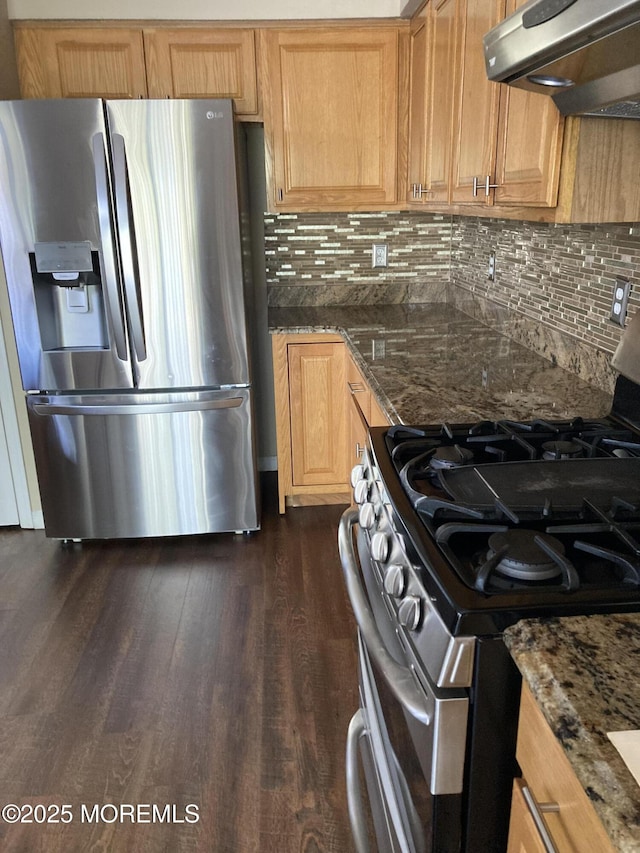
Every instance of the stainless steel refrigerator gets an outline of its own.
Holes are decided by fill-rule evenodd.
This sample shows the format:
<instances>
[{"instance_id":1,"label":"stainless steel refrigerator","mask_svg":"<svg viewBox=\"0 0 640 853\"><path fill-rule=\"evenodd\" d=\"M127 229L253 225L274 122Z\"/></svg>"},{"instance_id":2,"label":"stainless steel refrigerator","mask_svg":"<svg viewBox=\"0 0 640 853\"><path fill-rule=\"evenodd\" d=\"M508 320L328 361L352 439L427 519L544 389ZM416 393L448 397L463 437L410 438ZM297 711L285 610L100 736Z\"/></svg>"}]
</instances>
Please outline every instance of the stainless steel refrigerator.
<instances>
[{"instance_id":1,"label":"stainless steel refrigerator","mask_svg":"<svg viewBox=\"0 0 640 853\"><path fill-rule=\"evenodd\" d=\"M35 455L47 536L64 539L140 537L256 530L259 524L251 378L244 294L248 270L240 160L230 100L127 100L68 99L0 102L0 240Z\"/></svg>"}]
</instances>

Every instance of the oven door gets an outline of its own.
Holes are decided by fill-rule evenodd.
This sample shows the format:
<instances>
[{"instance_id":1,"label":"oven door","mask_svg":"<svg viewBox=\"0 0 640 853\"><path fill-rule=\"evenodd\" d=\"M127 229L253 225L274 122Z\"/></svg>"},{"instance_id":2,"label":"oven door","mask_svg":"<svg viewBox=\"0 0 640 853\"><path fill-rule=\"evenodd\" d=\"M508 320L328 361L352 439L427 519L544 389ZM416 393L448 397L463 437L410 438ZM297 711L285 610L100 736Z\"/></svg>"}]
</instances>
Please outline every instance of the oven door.
<instances>
[{"instance_id":1,"label":"oven door","mask_svg":"<svg viewBox=\"0 0 640 853\"><path fill-rule=\"evenodd\" d=\"M398 853L409 848L404 837L398 834L401 829L393 783L380 728L380 719L376 713L372 682L369 675L363 671L362 645L359 658L360 678L360 707L351 720L347 734L346 767L348 808L353 837L357 852ZM360 784L363 777L365 785Z\"/></svg>"},{"instance_id":2,"label":"oven door","mask_svg":"<svg viewBox=\"0 0 640 853\"><path fill-rule=\"evenodd\" d=\"M359 659L361 707L350 727L347 751L347 778L350 820L358 853L371 850L367 837L366 815L357 773L357 741L364 740L364 755L371 754L374 771L365 776L377 846L379 851L408 851L412 853L452 853L461 849L462 827L462 796L469 701L465 691L458 689L439 690L409 662L398 631L389 630L389 615L382 616L379 596L371 602L363 582L353 537L353 529L357 522L357 510L348 510L342 517L339 534L340 555L349 596L359 629ZM361 556L366 571L367 552Z\"/></svg>"}]
</instances>

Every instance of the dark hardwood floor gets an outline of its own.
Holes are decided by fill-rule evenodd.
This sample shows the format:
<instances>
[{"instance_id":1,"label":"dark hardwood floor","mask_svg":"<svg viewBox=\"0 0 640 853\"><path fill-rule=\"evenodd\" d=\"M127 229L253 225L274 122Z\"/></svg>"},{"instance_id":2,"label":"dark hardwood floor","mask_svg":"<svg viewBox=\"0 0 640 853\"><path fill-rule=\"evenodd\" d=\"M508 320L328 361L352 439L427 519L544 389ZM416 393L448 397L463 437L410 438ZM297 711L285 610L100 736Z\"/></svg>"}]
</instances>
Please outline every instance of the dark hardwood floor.
<instances>
[{"instance_id":1,"label":"dark hardwood floor","mask_svg":"<svg viewBox=\"0 0 640 853\"><path fill-rule=\"evenodd\" d=\"M346 853L351 852L344 780L344 746L348 722L357 705L355 627L342 582L335 534L343 507L296 508L278 517L273 474L263 479L263 528L251 537L225 535L154 540L92 542L65 548L36 531L8 530L0 534L0 805L17 804L31 823L0 823L0 850L4 853L72 853L76 851L259 853Z\"/></svg>"}]
</instances>

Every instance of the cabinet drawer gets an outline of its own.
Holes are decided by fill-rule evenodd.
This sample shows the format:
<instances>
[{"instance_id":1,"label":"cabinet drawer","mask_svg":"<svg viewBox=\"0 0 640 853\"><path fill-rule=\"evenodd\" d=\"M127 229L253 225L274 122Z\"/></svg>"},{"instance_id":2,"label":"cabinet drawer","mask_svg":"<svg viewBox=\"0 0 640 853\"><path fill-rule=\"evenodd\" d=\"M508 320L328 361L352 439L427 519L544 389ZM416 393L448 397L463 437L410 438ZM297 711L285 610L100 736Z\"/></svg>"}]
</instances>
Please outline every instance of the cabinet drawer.
<instances>
[{"instance_id":1,"label":"cabinet drawer","mask_svg":"<svg viewBox=\"0 0 640 853\"><path fill-rule=\"evenodd\" d=\"M611 843L593 807L575 774L560 744L554 735L528 687L523 686L517 745L517 759L528 787L538 804L557 804L558 811L545 811L544 819L553 840L559 851L574 851L578 853L614 853Z\"/></svg>"}]
</instances>

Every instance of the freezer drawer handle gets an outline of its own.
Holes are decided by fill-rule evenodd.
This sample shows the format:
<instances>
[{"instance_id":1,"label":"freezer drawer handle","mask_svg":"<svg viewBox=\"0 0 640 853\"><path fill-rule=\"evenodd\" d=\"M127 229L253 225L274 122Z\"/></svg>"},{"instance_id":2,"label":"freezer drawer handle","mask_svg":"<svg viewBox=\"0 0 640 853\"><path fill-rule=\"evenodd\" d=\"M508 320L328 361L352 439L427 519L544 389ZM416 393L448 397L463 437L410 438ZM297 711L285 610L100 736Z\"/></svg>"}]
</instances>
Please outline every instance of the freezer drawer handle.
<instances>
[{"instance_id":1,"label":"freezer drawer handle","mask_svg":"<svg viewBox=\"0 0 640 853\"><path fill-rule=\"evenodd\" d=\"M107 169L104 137L102 133L96 133L92 140L99 226L102 246L102 260L104 267L104 287L108 312L114 337L117 357L122 361L126 361L128 357L126 343L124 320L120 303L119 289L114 250L114 241L109 200Z\"/></svg>"},{"instance_id":2,"label":"freezer drawer handle","mask_svg":"<svg viewBox=\"0 0 640 853\"><path fill-rule=\"evenodd\" d=\"M127 415L173 413L235 408L243 404L243 397L233 397L217 400L170 403L166 402L152 403L78 405L50 404L36 404L31 408L35 414L44 416L61 415L89 416L98 415Z\"/></svg>"},{"instance_id":3,"label":"freezer drawer handle","mask_svg":"<svg viewBox=\"0 0 640 853\"><path fill-rule=\"evenodd\" d=\"M133 225L130 215L130 205L125 143L123 135L113 133L112 137L113 153L114 181L116 208L120 240L121 256L126 304L129 312L131 332L135 353L138 361L146 361L147 355L141 306L141 301L137 279L137 266L134 254L134 240Z\"/></svg>"},{"instance_id":4,"label":"freezer drawer handle","mask_svg":"<svg viewBox=\"0 0 640 853\"><path fill-rule=\"evenodd\" d=\"M348 729L346 745L346 780L348 811L352 834L357 853L369 853L370 849L368 841L367 824L363 808L363 794L360 782L358 762L358 747L360 738L369 736L366 726L363 710L359 708L351 719Z\"/></svg>"},{"instance_id":5,"label":"freezer drawer handle","mask_svg":"<svg viewBox=\"0 0 640 853\"><path fill-rule=\"evenodd\" d=\"M358 510L349 508L342 516L339 527L338 540L341 561L349 597L356 621L368 650L380 669L387 683L395 696L412 716L426 725L431 725L433 718L433 707L429 707L427 698L418 685L410 669L399 664L389 653L380 634L360 579L353 541L353 528L358 520Z\"/></svg>"}]
</instances>

